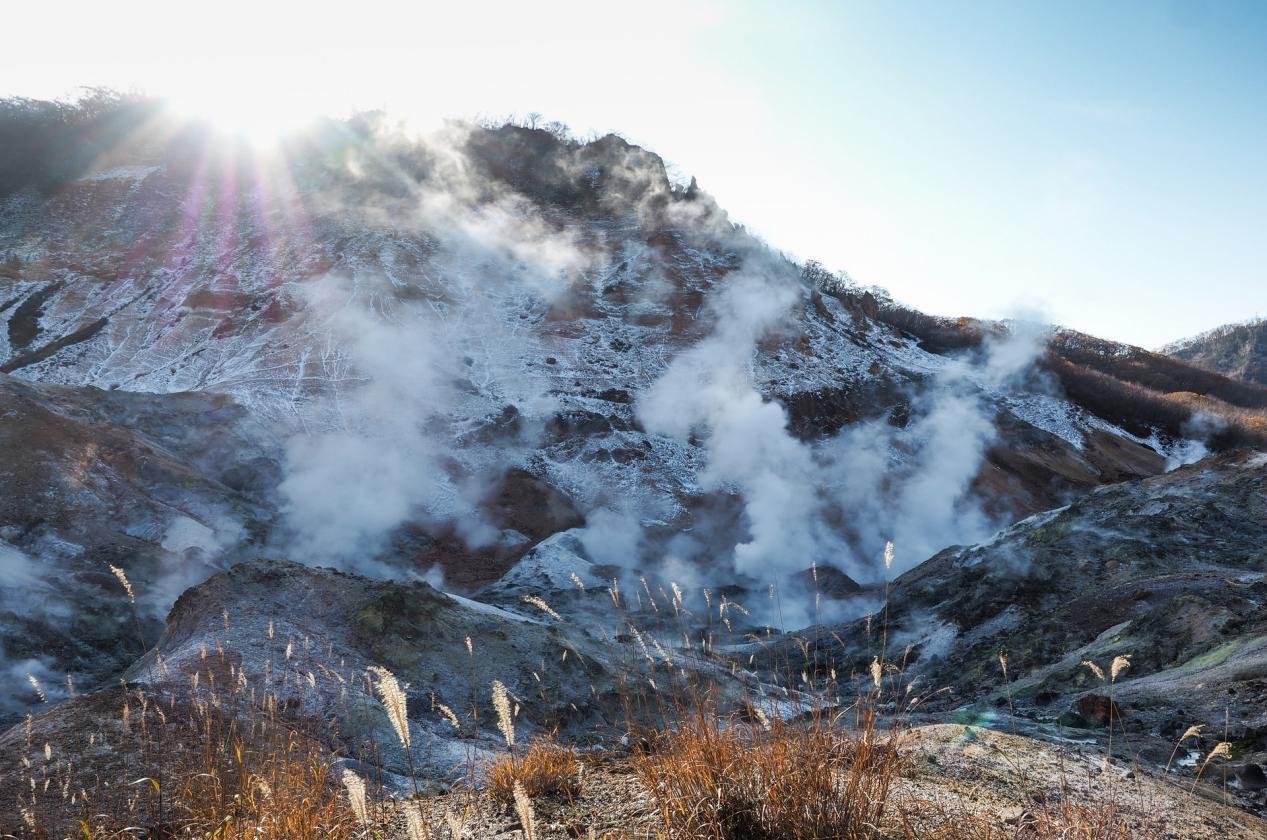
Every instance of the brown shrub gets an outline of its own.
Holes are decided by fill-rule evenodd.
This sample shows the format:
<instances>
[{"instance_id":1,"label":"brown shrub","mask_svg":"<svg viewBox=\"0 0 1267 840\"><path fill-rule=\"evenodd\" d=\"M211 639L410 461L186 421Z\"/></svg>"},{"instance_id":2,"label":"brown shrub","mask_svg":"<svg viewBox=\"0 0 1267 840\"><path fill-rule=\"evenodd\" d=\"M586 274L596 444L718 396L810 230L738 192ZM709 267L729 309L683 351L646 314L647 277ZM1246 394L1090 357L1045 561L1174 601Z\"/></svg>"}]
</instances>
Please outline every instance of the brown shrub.
<instances>
[{"instance_id":1,"label":"brown shrub","mask_svg":"<svg viewBox=\"0 0 1267 840\"><path fill-rule=\"evenodd\" d=\"M817 714L809 723L798 725L774 721L769 729L725 720L706 708L683 719L675 730L665 733L655 750L641 752L636 765L641 779L652 793L662 824L670 837L759 840L788 837L851 840L875 835L887 802L889 788L900 766L895 733L878 733L869 713L860 732L850 734L836 728L827 716Z\"/></svg>"},{"instance_id":2,"label":"brown shrub","mask_svg":"<svg viewBox=\"0 0 1267 840\"><path fill-rule=\"evenodd\" d=\"M1239 408L1210 396L1199 395L1191 391L1159 392L1137 383L1124 381L1113 376L1049 354L1041 363L1044 368L1055 374L1067 396L1090 412L1135 434L1147 436L1155 426L1176 437L1191 434L1188 425L1197 411L1222 419L1226 426L1211 435L1209 442L1215 449L1261 444L1267 437L1267 416L1262 409Z\"/></svg>"},{"instance_id":3,"label":"brown shrub","mask_svg":"<svg viewBox=\"0 0 1267 840\"><path fill-rule=\"evenodd\" d=\"M1055 354L1073 364L1099 372L1125 382L1133 383L1157 393L1189 392L1201 394L1241 408L1267 408L1267 389L1258 384L1236 380L1222 374L1204 369L1180 359L1074 332L1061 332L1053 338L1050 349Z\"/></svg>"},{"instance_id":4,"label":"brown shrub","mask_svg":"<svg viewBox=\"0 0 1267 840\"><path fill-rule=\"evenodd\" d=\"M328 759L295 737L278 753L249 750L239 743L233 752L243 762L234 772L188 776L179 780L174 799L181 831L186 835L259 840L289 840L293 838L350 838L361 834L359 822L345 797L331 783L331 765Z\"/></svg>"},{"instance_id":5,"label":"brown shrub","mask_svg":"<svg viewBox=\"0 0 1267 840\"><path fill-rule=\"evenodd\" d=\"M570 800L581 794L580 765L574 748L562 746L549 738L535 741L523 755L506 754L493 761L487 770L488 793L501 802L514 803L514 784L519 782L530 799L544 796L563 797Z\"/></svg>"},{"instance_id":6,"label":"brown shrub","mask_svg":"<svg viewBox=\"0 0 1267 840\"><path fill-rule=\"evenodd\" d=\"M120 840L137 837L213 837L223 840L287 840L316 837L345 840L364 835L360 819L334 779L336 756L324 747L315 726L260 711L250 717L222 713L209 703L190 705L136 688L123 693L126 725L121 741L112 737L118 730L108 724L103 729L112 734L110 754L120 754L120 764L104 763L97 772L77 770L70 762L56 765L53 785L31 785L23 802L26 821L23 837L46 838L73 836L102 840ZM214 691L222 710L240 699L222 688Z\"/></svg>"}]
</instances>

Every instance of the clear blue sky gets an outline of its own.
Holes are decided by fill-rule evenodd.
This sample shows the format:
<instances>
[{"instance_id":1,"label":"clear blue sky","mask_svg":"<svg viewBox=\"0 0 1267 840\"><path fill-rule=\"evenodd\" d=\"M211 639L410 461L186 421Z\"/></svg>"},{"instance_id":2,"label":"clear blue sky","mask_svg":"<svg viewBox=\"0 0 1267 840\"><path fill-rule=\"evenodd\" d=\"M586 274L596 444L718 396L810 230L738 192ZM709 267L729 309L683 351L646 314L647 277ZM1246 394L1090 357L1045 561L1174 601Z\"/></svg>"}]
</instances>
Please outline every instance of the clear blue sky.
<instances>
[{"instance_id":1,"label":"clear blue sky","mask_svg":"<svg viewBox=\"0 0 1267 840\"><path fill-rule=\"evenodd\" d=\"M662 153L771 244L888 288L900 299L935 313L995 316L1039 308L1050 320L1148 347L1267 310L1267 2L966 2L840 3L693 2L450 4L227 2L188 10L148 1L4 10L9 49L0 56L0 94L61 95L78 85L138 86L238 120L275 116L278 101L297 111L384 106L425 123L446 116L540 112L583 131L613 129Z\"/></svg>"}]
</instances>

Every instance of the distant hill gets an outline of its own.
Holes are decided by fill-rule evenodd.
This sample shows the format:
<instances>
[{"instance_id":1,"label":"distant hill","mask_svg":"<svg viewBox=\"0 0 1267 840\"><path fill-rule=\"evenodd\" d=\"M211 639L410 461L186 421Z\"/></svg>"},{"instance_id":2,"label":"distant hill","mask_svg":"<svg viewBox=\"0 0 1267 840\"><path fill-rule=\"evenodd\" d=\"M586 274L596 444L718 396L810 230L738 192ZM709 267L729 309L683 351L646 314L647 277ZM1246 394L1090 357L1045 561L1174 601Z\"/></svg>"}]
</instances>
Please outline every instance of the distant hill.
<instances>
[{"instance_id":1,"label":"distant hill","mask_svg":"<svg viewBox=\"0 0 1267 840\"><path fill-rule=\"evenodd\" d=\"M1267 385L1267 319L1257 319L1247 322L1224 325L1190 338L1179 341L1162 348L1161 352L1203 368L1246 382Z\"/></svg>"}]
</instances>

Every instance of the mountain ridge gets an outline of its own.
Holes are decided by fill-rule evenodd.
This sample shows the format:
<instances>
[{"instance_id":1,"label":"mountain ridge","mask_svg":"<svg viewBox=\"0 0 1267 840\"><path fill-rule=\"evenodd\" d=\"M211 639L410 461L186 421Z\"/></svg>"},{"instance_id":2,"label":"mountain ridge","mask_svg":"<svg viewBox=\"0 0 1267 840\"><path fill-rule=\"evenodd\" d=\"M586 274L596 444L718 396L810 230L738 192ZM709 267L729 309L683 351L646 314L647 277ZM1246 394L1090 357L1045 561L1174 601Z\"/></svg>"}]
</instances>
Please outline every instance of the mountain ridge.
<instances>
[{"instance_id":1,"label":"mountain ridge","mask_svg":"<svg viewBox=\"0 0 1267 840\"><path fill-rule=\"evenodd\" d=\"M1242 381L1258 384L1267 384L1267 319L1257 318L1223 325L1195 336L1166 345L1159 352L1178 358L1205 369L1215 371Z\"/></svg>"}]
</instances>

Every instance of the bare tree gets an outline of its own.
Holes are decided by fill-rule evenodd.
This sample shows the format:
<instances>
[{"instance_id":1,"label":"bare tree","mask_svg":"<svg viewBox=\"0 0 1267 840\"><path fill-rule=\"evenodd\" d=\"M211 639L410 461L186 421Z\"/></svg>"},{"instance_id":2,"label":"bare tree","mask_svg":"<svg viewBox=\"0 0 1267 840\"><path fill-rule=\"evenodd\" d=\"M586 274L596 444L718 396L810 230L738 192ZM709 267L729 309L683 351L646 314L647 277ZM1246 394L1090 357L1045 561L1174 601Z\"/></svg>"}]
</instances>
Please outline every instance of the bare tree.
<instances>
[{"instance_id":1,"label":"bare tree","mask_svg":"<svg viewBox=\"0 0 1267 840\"><path fill-rule=\"evenodd\" d=\"M554 120L544 124L543 128L557 139L561 141L565 142L569 139L571 132L570 127L566 124L558 120Z\"/></svg>"}]
</instances>

